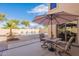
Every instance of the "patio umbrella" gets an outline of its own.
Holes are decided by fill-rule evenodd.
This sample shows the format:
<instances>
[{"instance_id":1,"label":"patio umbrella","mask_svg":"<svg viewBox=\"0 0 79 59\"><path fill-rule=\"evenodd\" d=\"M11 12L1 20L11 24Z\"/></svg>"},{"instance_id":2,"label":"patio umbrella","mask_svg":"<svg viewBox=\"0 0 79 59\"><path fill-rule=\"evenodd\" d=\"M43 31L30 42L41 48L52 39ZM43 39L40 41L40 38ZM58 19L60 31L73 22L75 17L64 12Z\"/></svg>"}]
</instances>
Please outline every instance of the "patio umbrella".
<instances>
[{"instance_id":1,"label":"patio umbrella","mask_svg":"<svg viewBox=\"0 0 79 59\"><path fill-rule=\"evenodd\" d=\"M51 14L44 15L38 16L37 15L33 21L34 22L45 25L49 25L50 23L51 27L51 39L52 37L52 33L53 35L52 30L52 25L55 24L62 24L68 22L74 21L78 19L76 18L79 17L78 15L75 15L62 11L63 12L59 12Z\"/></svg>"},{"instance_id":2,"label":"patio umbrella","mask_svg":"<svg viewBox=\"0 0 79 59\"><path fill-rule=\"evenodd\" d=\"M75 27L73 26L77 27L77 24L70 23L65 26L70 27Z\"/></svg>"},{"instance_id":3,"label":"patio umbrella","mask_svg":"<svg viewBox=\"0 0 79 59\"><path fill-rule=\"evenodd\" d=\"M67 25L66 23L66 27L77 27L77 24L72 23L68 23ZM65 28L65 26L64 22L62 25L60 23L59 27L60 25L62 29L64 26Z\"/></svg>"}]
</instances>

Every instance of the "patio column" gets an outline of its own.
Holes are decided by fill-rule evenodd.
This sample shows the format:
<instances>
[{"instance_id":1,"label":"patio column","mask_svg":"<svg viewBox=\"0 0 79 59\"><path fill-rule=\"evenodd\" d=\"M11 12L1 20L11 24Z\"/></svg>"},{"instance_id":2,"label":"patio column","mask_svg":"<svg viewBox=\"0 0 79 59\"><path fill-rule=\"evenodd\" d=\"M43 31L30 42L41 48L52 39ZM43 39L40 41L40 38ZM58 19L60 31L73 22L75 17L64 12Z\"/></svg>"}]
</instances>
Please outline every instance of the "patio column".
<instances>
[{"instance_id":1,"label":"patio column","mask_svg":"<svg viewBox=\"0 0 79 59\"><path fill-rule=\"evenodd\" d=\"M51 25L48 25L48 35L51 39Z\"/></svg>"},{"instance_id":2,"label":"patio column","mask_svg":"<svg viewBox=\"0 0 79 59\"><path fill-rule=\"evenodd\" d=\"M54 36L52 37L56 38L57 36L57 26L56 25L57 24L53 25L53 34Z\"/></svg>"},{"instance_id":3,"label":"patio column","mask_svg":"<svg viewBox=\"0 0 79 59\"><path fill-rule=\"evenodd\" d=\"M77 42L79 45L79 19L78 17L77 24Z\"/></svg>"},{"instance_id":4,"label":"patio column","mask_svg":"<svg viewBox=\"0 0 79 59\"><path fill-rule=\"evenodd\" d=\"M67 41L67 34L66 31L67 33L66 28L66 22L65 24L65 41Z\"/></svg>"},{"instance_id":5,"label":"patio column","mask_svg":"<svg viewBox=\"0 0 79 59\"><path fill-rule=\"evenodd\" d=\"M57 28L55 24L52 25L52 30L53 38L56 38L57 36ZM48 34L51 39L51 25L48 25Z\"/></svg>"}]
</instances>

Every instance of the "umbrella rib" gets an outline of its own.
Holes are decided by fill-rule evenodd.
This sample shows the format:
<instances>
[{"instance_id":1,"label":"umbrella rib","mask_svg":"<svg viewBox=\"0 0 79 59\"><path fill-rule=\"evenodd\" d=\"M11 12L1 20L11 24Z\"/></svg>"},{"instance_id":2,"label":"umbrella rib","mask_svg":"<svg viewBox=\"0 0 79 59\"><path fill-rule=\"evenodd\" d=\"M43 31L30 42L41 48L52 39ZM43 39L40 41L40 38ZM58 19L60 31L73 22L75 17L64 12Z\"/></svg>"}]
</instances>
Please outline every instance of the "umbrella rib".
<instances>
[{"instance_id":1,"label":"umbrella rib","mask_svg":"<svg viewBox=\"0 0 79 59\"><path fill-rule=\"evenodd\" d=\"M39 18L32 21L34 21L39 20L45 17L46 16ZM39 17L39 16L38 15L38 17Z\"/></svg>"},{"instance_id":2,"label":"umbrella rib","mask_svg":"<svg viewBox=\"0 0 79 59\"><path fill-rule=\"evenodd\" d=\"M38 19L33 20L33 22L34 22L43 18L45 17L43 17Z\"/></svg>"},{"instance_id":3,"label":"umbrella rib","mask_svg":"<svg viewBox=\"0 0 79 59\"><path fill-rule=\"evenodd\" d=\"M58 16L56 17L61 18L64 20L67 20L71 22L71 20Z\"/></svg>"},{"instance_id":4,"label":"umbrella rib","mask_svg":"<svg viewBox=\"0 0 79 59\"><path fill-rule=\"evenodd\" d=\"M43 19L40 23L45 22L43 21L47 21L45 20L47 17Z\"/></svg>"},{"instance_id":5,"label":"umbrella rib","mask_svg":"<svg viewBox=\"0 0 79 59\"><path fill-rule=\"evenodd\" d=\"M41 21L40 21L39 25L40 24L46 20L44 19Z\"/></svg>"},{"instance_id":6,"label":"umbrella rib","mask_svg":"<svg viewBox=\"0 0 79 59\"><path fill-rule=\"evenodd\" d=\"M56 17L54 17L54 19L59 25L58 19L57 21Z\"/></svg>"},{"instance_id":7,"label":"umbrella rib","mask_svg":"<svg viewBox=\"0 0 79 59\"><path fill-rule=\"evenodd\" d=\"M75 17L79 17L79 15L74 15L63 11L62 12L58 12L59 15L75 16ZM64 13L63 12L64 12ZM62 13L63 13L63 14Z\"/></svg>"},{"instance_id":8,"label":"umbrella rib","mask_svg":"<svg viewBox=\"0 0 79 59\"><path fill-rule=\"evenodd\" d=\"M47 23L48 25L50 23L50 19Z\"/></svg>"},{"instance_id":9,"label":"umbrella rib","mask_svg":"<svg viewBox=\"0 0 79 59\"><path fill-rule=\"evenodd\" d=\"M51 21L50 18L51 20L50 16L47 15L49 20L48 25Z\"/></svg>"}]
</instances>

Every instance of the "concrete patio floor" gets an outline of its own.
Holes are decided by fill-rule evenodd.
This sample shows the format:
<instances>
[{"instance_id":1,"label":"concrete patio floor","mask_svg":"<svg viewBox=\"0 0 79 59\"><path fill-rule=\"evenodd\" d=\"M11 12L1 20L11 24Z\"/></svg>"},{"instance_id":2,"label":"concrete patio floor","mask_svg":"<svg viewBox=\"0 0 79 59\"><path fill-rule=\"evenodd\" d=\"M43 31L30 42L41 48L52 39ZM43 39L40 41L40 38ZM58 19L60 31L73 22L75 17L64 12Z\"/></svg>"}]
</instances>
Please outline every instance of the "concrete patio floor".
<instances>
[{"instance_id":1,"label":"concrete patio floor","mask_svg":"<svg viewBox=\"0 0 79 59\"><path fill-rule=\"evenodd\" d=\"M25 45L14 48L7 50L3 52L0 52L2 55L3 56L55 56L55 53L53 52L51 52L46 49L41 48L41 44L38 40L38 42L35 42L31 44L29 44L30 42L28 44L28 45L23 42L21 42L21 44L25 44ZM11 43L11 48L13 46L14 47ZM35 41L37 41L36 39ZM33 41L34 41L34 40L33 39ZM26 42L27 44L27 41ZM19 44L18 43L18 45L19 45ZM9 44L9 46L10 46L10 45Z\"/></svg>"},{"instance_id":2,"label":"concrete patio floor","mask_svg":"<svg viewBox=\"0 0 79 59\"><path fill-rule=\"evenodd\" d=\"M3 50L4 50L6 51L0 52L0 57L1 56L56 56L55 52L48 51L48 49L45 49L41 47L41 42L40 44L39 38L37 39L27 40L25 40L21 41L23 40L9 42L9 43L4 42L0 42L0 51ZM79 56L79 48L77 47L72 47L71 52L72 55L75 56ZM6 48L7 50L5 50Z\"/></svg>"}]
</instances>

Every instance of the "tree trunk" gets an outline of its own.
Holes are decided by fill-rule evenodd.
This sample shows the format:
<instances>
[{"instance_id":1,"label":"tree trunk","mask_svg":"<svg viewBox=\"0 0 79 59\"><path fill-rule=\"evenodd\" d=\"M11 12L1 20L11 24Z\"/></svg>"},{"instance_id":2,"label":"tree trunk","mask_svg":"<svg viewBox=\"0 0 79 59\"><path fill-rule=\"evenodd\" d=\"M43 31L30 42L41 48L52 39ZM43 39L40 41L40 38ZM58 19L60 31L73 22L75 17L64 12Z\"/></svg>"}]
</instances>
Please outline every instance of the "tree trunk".
<instances>
[{"instance_id":1,"label":"tree trunk","mask_svg":"<svg viewBox=\"0 0 79 59\"><path fill-rule=\"evenodd\" d=\"M12 36L12 28L10 28L10 36Z\"/></svg>"},{"instance_id":2,"label":"tree trunk","mask_svg":"<svg viewBox=\"0 0 79 59\"><path fill-rule=\"evenodd\" d=\"M10 28L10 30L9 34L7 38L7 41L11 41L13 37L12 32L12 28Z\"/></svg>"}]
</instances>

